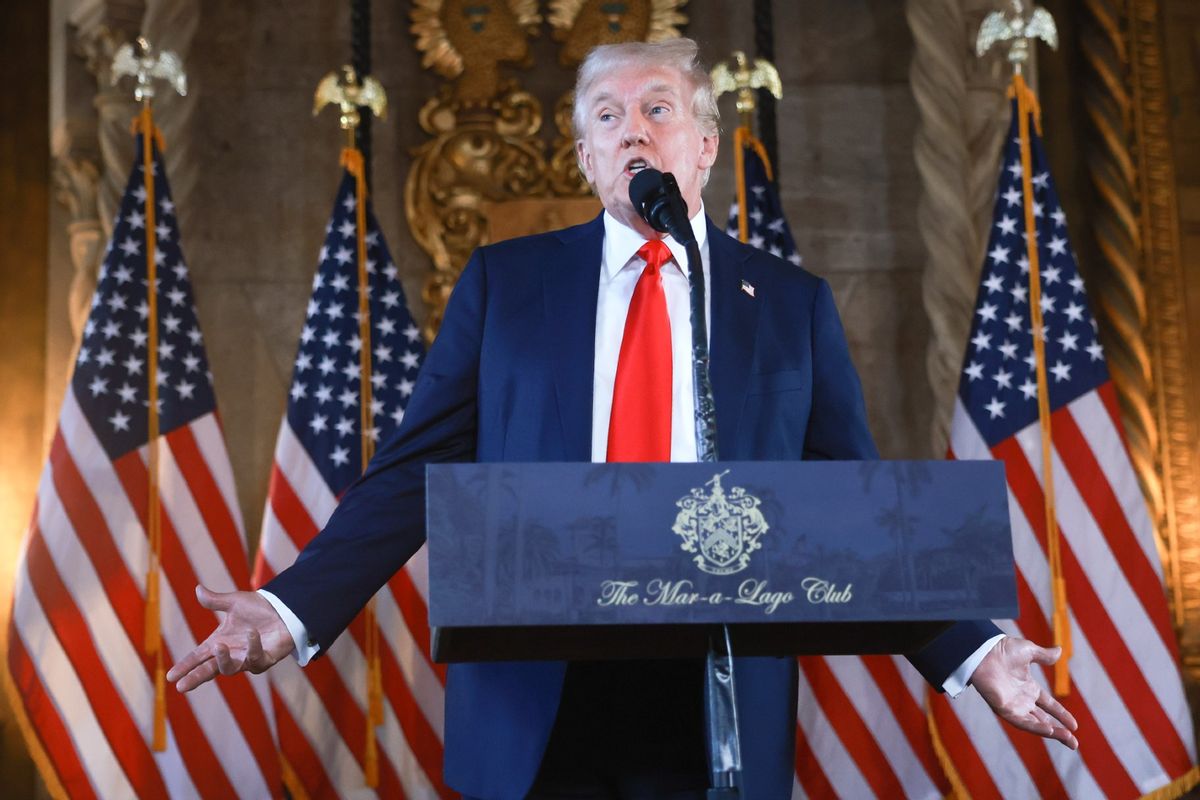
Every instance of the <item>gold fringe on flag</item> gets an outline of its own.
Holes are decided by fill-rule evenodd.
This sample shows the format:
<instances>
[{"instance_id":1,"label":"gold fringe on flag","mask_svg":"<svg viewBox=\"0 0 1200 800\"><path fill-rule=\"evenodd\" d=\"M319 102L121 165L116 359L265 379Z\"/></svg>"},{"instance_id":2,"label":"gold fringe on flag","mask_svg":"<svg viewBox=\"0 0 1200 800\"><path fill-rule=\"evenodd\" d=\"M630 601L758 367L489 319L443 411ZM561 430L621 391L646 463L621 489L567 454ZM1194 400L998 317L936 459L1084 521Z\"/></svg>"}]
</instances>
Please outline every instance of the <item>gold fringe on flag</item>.
<instances>
[{"instance_id":1,"label":"gold fringe on flag","mask_svg":"<svg viewBox=\"0 0 1200 800\"><path fill-rule=\"evenodd\" d=\"M162 645L160 591L162 539L159 487L159 423L157 379L158 325L156 242L156 208L153 152L155 143L162 149L162 134L154 125L148 96L143 102L142 110L133 123L133 132L142 134L142 165L145 194L145 232L147 275L148 336L147 347L148 413L148 478L147 531L149 543L144 630L144 648L147 656L153 661L154 683L154 705L152 749L159 752L166 750L166 719L165 670Z\"/></svg>"},{"instance_id":2,"label":"gold fringe on flag","mask_svg":"<svg viewBox=\"0 0 1200 800\"><path fill-rule=\"evenodd\" d=\"M1040 301L1041 297L1039 257L1032 182L1032 161L1029 116L1034 114L1037 131L1041 133L1040 108L1036 97L1019 72L1015 72L1008 96L1017 100L1022 174L1022 184L1026 237L1026 251L1029 264L1029 299L1033 331L1042 455L1042 477L1048 558L1051 575L1053 605L1052 626L1055 645L1062 648L1061 656L1054 666L1054 694L1060 697L1070 694L1069 664L1072 650L1069 608L1062 563L1060 530L1057 525L1053 471L1051 415L1045 354L1045 329Z\"/></svg>"},{"instance_id":3,"label":"gold fringe on flag","mask_svg":"<svg viewBox=\"0 0 1200 800\"><path fill-rule=\"evenodd\" d=\"M361 465L364 473L374 453L374 441L371 435L373 426L371 368L371 344L368 284L366 226L367 187L363 155L352 143L354 132L350 129L351 146L344 148L341 155L341 163L356 179L356 221L358 265L360 362L360 421ZM376 728L383 723L383 697L378 625L376 615L376 600L372 598L364 611L364 654L367 665L367 702L364 765L365 782L368 787L375 788L379 785L379 760Z\"/></svg>"}]
</instances>

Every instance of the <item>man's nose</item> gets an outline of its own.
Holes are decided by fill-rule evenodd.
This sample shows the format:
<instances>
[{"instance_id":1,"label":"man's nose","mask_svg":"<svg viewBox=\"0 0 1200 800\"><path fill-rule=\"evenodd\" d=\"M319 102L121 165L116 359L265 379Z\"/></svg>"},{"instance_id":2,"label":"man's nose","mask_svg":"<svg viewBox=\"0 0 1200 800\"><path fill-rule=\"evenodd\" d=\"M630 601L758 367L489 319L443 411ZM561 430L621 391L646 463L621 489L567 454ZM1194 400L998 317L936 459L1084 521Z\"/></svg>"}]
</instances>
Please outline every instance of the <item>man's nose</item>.
<instances>
[{"instance_id":1,"label":"man's nose","mask_svg":"<svg viewBox=\"0 0 1200 800\"><path fill-rule=\"evenodd\" d=\"M649 144L649 129L646 118L639 112L635 112L627 116L622 138L622 143L627 146L638 144Z\"/></svg>"}]
</instances>

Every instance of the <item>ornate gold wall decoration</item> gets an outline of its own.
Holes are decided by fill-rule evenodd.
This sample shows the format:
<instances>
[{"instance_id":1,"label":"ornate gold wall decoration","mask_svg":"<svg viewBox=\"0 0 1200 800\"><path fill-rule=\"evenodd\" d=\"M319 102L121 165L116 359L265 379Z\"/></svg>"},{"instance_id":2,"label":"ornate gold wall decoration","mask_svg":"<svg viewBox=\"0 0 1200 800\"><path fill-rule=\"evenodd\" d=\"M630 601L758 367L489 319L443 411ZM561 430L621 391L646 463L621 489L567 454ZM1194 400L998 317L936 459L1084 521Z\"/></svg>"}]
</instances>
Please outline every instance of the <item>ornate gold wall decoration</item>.
<instances>
[{"instance_id":1,"label":"ornate gold wall decoration","mask_svg":"<svg viewBox=\"0 0 1200 800\"><path fill-rule=\"evenodd\" d=\"M654 42L679 37L681 25L686 24L686 18L680 10L687 0L551 0L548 21L554 31L554 39L565 44L560 52L560 62L567 66L577 65L591 48L598 45L629 41Z\"/></svg>"},{"instance_id":2,"label":"ornate gold wall decoration","mask_svg":"<svg viewBox=\"0 0 1200 800\"><path fill-rule=\"evenodd\" d=\"M452 81L420 109L419 124L433 138L417 149L405 189L406 215L415 240L432 257L432 271L422 290L429 312L424 333L431 340L439 325L450 293L471 252L497 235L506 236L544 228L546 224L570 224L593 216L599 209L577 167L571 122L572 102L570 90L559 96L554 108L555 137L549 145L541 136L543 105L514 79L501 77L501 63L529 65L528 37L536 35L539 21L536 0L416 0L410 19L423 65ZM565 64L575 42L585 49L616 35L622 40L675 37L686 20L678 10L687 0L638 0L606 2L551 2L551 15L557 36L566 43L561 58ZM573 71L562 70L562 85L573 85ZM586 22L578 36L573 36L573 25Z\"/></svg>"},{"instance_id":3,"label":"ornate gold wall decoration","mask_svg":"<svg viewBox=\"0 0 1200 800\"><path fill-rule=\"evenodd\" d=\"M529 58L527 36L535 33L541 18L537 10L537 0L416 0L412 14L412 31L417 37L417 49L423 53L422 66L433 69L444 77L456 80L452 89L453 99L462 104L485 104L500 91L500 63L523 63Z\"/></svg>"}]
</instances>

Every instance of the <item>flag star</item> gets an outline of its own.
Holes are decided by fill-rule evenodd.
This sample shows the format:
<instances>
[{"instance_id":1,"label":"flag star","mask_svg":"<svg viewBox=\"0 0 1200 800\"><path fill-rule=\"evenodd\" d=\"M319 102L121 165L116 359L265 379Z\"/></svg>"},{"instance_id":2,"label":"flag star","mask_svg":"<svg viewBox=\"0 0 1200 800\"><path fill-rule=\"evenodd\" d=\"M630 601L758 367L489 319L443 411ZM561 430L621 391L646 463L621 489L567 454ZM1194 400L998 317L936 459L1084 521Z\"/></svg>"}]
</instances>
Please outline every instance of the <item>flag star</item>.
<instances>
[{"instance_id":1,"label":"flag star","mask_svg":"<svg viewBox=\"0 0 1200 800\"><path fill-rule=\"evenodd\" d=\"M292 400L297 401L307 396L307 389L305 384L300 382L295 382L292 386L289 393Z\"/></svg>"},{"instance_id":2,"label":"flag star","mask_svg":"<svg viewBox=\"0 0 1200 800\"><path fill-rule=\"evenodd\" d=\"M349 277L343 274L339 274L334 276L333 280L331 282L331 287L336 291L343 291L348 289Z\"/></svg>"},{"instance_id":3,"label":"flag star","mask_svg":"<svg viewBox=\"0 0 1200 800\"><path fill-rule=\"evenodd\" d=\"M162 387L166 386L169 378L169 373L160 367L156 372L156 377L155 382L157 386Z\"/></svg>"},{"instance_id":4,"label":"flag star","mask_svg":"<svg viewBox=\"0 0 1200 800\"><path fill-rule=\"evenodd\" d=\"M1094 342L1085 348L1089 355L1092 361L1097 361L1103 359L1103 350L1101 346L1098 342Z\"/></svg>"},{"instance_id":5,"label":"flag star","mask_svg":"<svg viewBox=\"0 0 1200 800\"><path fill-rule=\"evenodd\" d=\"M377 262L373 259L368 258L367 261L366 272L370 275L374 275L376 272L376 264Z\"/></svg>"},{"instance_id":6,"label":"flag star","mask_svg":"<svg viewBox=\"0 0 1200 800\"><path fill-rule=\"evenodd\" d=\"M357 380L359 377L361 366L355 361L348 361L341 371L349 381Z\"/></svg>"},{"instance_id":7,"label":"flag star","mask_svg":"<svg viewBox=\"0 0 1200 800\"><path fill-rule=\"evenodd\" d=\"M1081 293L1084 288L1084 282L1080 276L1076 275L1067 282L1072 288L1075 293Z\"/></svg>"},{"instance_id":8,"label":"flag star","mask_svg":"<svg viewBox=\"0 0 1200 800\"><path fill-rule=\"evenodd\" d=\"M187 266L181 262L177 262L171 269L174 274L176 279L181 281L185 279L187 275Z\"/></svg>"},{"instance_id":9,"label":"flag star","mask_svg":"<svg viewBox=\"0 0 1200 800\"><path fill-rule=\"evenodd\" d=\"M1055 236L1047 243L1047 247L1052 255L1066 255L1066 250L1067 241L1064 237Z\"/></svg>"},{"instance_id":10,"label":"flag star","mask_svg":"<svg viewBox=\"0 0 1200 800\"><path fill-rule=\"evenodd\" d=\"M112 424L114 431L129 431L130 416L118 410L113 416L108 418L108 421Z\"/></svg>"},{"instance_id":11,"label":"flag star","mask_svg":"<svg viewBox=\"0 0 1200 800\"><path fill-rule=\"evenodd\" d=\"M769 253L777 258L781 258L783 252L781 247L774 243L768 250Z\"/></svg>"},{"instance_id":12,"label":"flag star","mask_svg":"<svg viewBox=\"0 0 1200 800\"><path fill-rule=\"evenodd\" d=\"M388 280L392 281L397 280L398 270L394 263L393 264L390 260L383 271Z\"/></svg>"},{"instance_id":13,"label":"flag star","mask_svg":"<svg viewBox=\"0 0 1200 800\"><path fill-rule=\"evenodd\" d=\"M990 340L991 336L980 331L978 331L975 337L971 339L972 344L979 350L983 350L990 349Z\"/></svg>"},{"instance_id":14,"label":"flag star","mask_svg":"<svg viewBox=\"0 0 1200 800\"><path fill-rule=\"evenodd\" d=\"M1011 312L1004 320L1010 331L1015 331L1020 330L1023 322L1023 318L1014 312Z\"/></svg>"},{"instance_id":15,"label":"flag star","mask_svg":"<svg viewBox=\"0 0 1200 800\"><path fill-rule=\"evenodd\" d=\"M1048 294L1042 294L1040 301L1040 306L1044 314L1045 313L1055 312L1055 308L1056 298Z\"/></svg>"},{"instance_id":16,"label":"flag star","mask_svg":"<svg viewBox=\"0 0 1200 800\"><path fill-rule=\"evenodd\" d=\"M387 375L382 372L373 372L370 378L370 381L374 389L381 392L386 386L387 380Z\"/></svg>"},{"instance_id":17,"label":"flag star","mask_svg":"<svg viewBox=\"0 0 1200 800\"><path fill-rule=\"evenodd\" d=\"M177 287L167 293L167 296L173 306L181 306L186 298L186 293Z\"/></svg>"},{"instance_id":18,"label":"flag star","mask_svg":"<svg viewBox=\"0 0 1200 800\"><path fill-rule=\"evenodd\" d=\"M1060 382L1064 380L1069 380L1071 366L1060 360L1049 370L1055 375L1056 382Z\"/></svg>"},{"instance_id":19,"label":"flag star","mask_svg":"<svg viewBox=\"0 0 1200 800\"><path fill-rule=\"evenodd\" d=\"M403 332L406 338L411 342L417 341L419 334L419 330L414 324L410 323L404 330Z\"/></svg>"},{"instance_id":20,"label":"flag star","mask_svg":"<svg viewBox=\"0 0 1200 800\"><path fill-rule=\"evenodd\" d=\"M1018 348L1018 346L1007 339L998 347L1003 356L1004 360L1015 359Z\"/></svg>"},{"instance_id":21,"label":"flag star","mask_svg":"<svg viewBox=\"0 0 1200 800\"><path fill-rule=\"evenodd\" d=\"M312 355L302 351L298 355L295 364L295 369L297 373L301 373L311 367L312 361Z\"/></svg>"},{"instance_id":22,"label":"flag star","mask_svg":"<svg viewBox=\"0 0 1200 800\"><path fill-rule=\"evenodd\" d=\"M311 326L306 324L302 329L300 336L301 344L309 344L315 336L315 329Z\"/></svg>"},{"instance_id":23,"label":"flag star","mask_svg":"<svg viewBox=\"0 0 1200 800\"><path fill-rule=\"evenodd\" d=\"M339 265L344 266L352 260L352 252L347 248L343 246L338 249L334 256L335 259Z\"/></svg>"},{"instance_id":24,"label":"flag star","mask_svg":"<svg viewBox=\"0 0 1200 800\"><path fill-rule=\"evenodd\" d=\"M980 318L985 321L996 321L997 318L998 306L986 302L978 309L977 313Z\"/></svg>"},{"instance_id":25,"label":"flag star","mask_svg":"<svg viewBox=\"0 0 1200 800\"><path fill-rule=\"evenodd\" d=\"M1018 387L1025 399L1032 399L1036 397L1037 389L1037 385L1031 378L1027 376L1024 382Z\"/></svg>"},{"instance_id":26,"label":"flag star","mask_svg":"<svg viewBox=\"0 0 1200 800\"><path fill-rule=\"evenodd\" d=\"M116 390L122 402L127 403L133 403L136 401L137 391L136 387L132 386L127 382Z\"/></svg>"},{"instance_id":27,"label":"flag star","mask_svg":"<svg viewBox=\"0 0 1200 800\"><path fill-rule=\"evenodd\" d=\"M415 369L418 365L420 356L418 352L408 349L400 359L407 370Z\"/></svg>"},{"instance_id":28,"label":"flag star","mask_svg":"<svg viewBox=\"0 0 1200 800\"><path fill-rule=\"evenodd\" d=\"M126 265L122 265L113 272L113 278L117 281L119 285L124 285L132 280L132 272Z\"/></svg>"},{"instance_id":29,"label":"flag star","mask_svg":"<svg viewBox=\"0 0 1200 800\"><path fill-rule=\"evenodd\" d=\"M169 333L177 334L182 323L182 319L175 317L173 314L169 314L161 320L163 327L165 327Z\"/></svg>"},{"instance_id":30,"label":"flag star","mask_svg":"<svg viewBox=\"0 0 1200 800\"><path fill-rule=\"evenodd\" d=\"M1062 336L1057 339L1064 352L1074 350L1078 350L1077 344L1078 336L1065 331Z\"/></svg>"},{"instance_id":31,"label":"flag star","mask_svg":"<svg viewBox=\"0 0 1200 800\"><path fill-rule=\"evenodd\" d=\"M141 374L143 363L144 365L144 360L136 358L134 355L130 354L124 362L122 362L128 374Z\"/></svg>"},{"instance_id":32,"label":"flag star","mask_svg":"<svg viewBox=\"0 0 1200 800\"><path fill-rule=\"evenodd\" d=\"M749 213L749 217L752 219L756 226L761 225L763 214L761 210L757 208L755 208ZM754 187L757 189L758 187Z\"/></svg>"},{"instance_id":33,"label":"flag star","mask_svg":"<svg viewBox=\"0 0 1200 800\"><path fill-rule=\"evenodd\" d=\"M1023 173L1023 168L1021 162L1015 161L1006 167L1006 168L1011 174L1014 180L1020 178Z\"/></svg>"},{"instance_id":34,"label":"flag star","mask_svg":"<svg viewBox=\"0 0 1200 800\"><path fill-rule=\"evenodd\" d=\"M182 359L185 368L185 372L192 372L197 371L202 360L194 354L190 353Z\"/></svg>"},{"instance_id":35,"label":"flag star","mask_svg":"<svg viewBox=\"0 0 1200 800\"><path fill-rule=\"evenodd\" d=\"M398 427L402 423L405 411L403 407L398 404L390 415L389 415Z\"/></svg>"},{"instance_id":36,"label":"flag star","mask_svg":"<svg viewBox=\"0 0 1200 800\"><path fill-rule=\"evenodd\" d=\"M338 446L331 451L330 457L334 464L338 466L343 466L349 463L349 452L348 448Z\"/></svg>"},{"instance_id":37,"label":"flag star","mask_svg":"<svg viewBox=\"0 0 1200 800\"><path fill-rule=\"evenodd\" d=\"M996 396L984 407L989 413L991 419L1002 418L1004 417L1004 410L1006 403L1000 401Z\"/></svg>"},{"instance_id":38,"label":"flag star","mask_svg":"<svg viewBox=\"0 0 1200 800\"><path fill-rule=\"evenodd\" d=\"M195 385L184 380L181 380L175 387L180 399L191 399L193 396Z\"/></svg>"},{"instance_id":39,"label":"flag star","mask_svg":"<svg viewBox=\"0 0 1200 800\"><path fill-rule=\"evenodd\" d=\"M802 258L799 254L795 252L788 256L787 260L796 266L800 266L802 263Z\"/></svg>"},{"instance_id":40,"label":"flag star","mask_svg":"<svg viewBox=\"0 0 1200 800\"><path fill-rule=\"evenodd\" d=\"M983 378L983 365L972 360L963 372L969 379L972 382Z\"/></svg>"},{"instance_id":41,"label":"flag star","mask_svg":"<svg viewBox=\"0 0 1200 800\"><path fill-rule=\"evenodd\" d=\"M1029 261L1027 256L1023 254L1017 262L1017 264L1022 274L1028 274L1030 265L1029 266Z\"/></svg>"},{"instance_id":42,"label":"flag star","mask_svg":"<svg viewBox=\"0 0 1200 800\"><path fill-rule=\"evenodd\" d=\"M1043 217L1043 204L1039 202L1035 201L1034 204L1034 216L1038 218Z\"/></svg>"},{"instance_id":43,"label":"flag star","mask_svg":"<svg viewBox=\"0 0 1200 800\"><path fill-rule=\"evenodd\" d=\"M323 343L328 349L338 345L340 342L340 338L335 330L331 328L321 337Z\"/></svg>"},{"instance_id":44,"label":"flag star","mask_svg":"<svg viewBox=\"0 0 1200 800\"><path fill-rule=\"evenodd\" d=\"M1044 283L1048 285L1060 282L1061 268L1052 266L1046 268L1041 271L1041 275Z\"/></svg>"},{"instance_id":45,"label":"flag star","mask_svg":"<svg viewBox=\"0 0 1200 800\"><path fill-rule=\"evenodd\" d=\"M136 240L131 237L127 237L118 247L124 252L127 257L130 257L138 254L140 250L140 246Z\"/></svg>"},{"instance_id":46,"label":"flag star","mask_svg":"<svg viewBox=\"0 0 1200 800\"><path fill-rule=\"evenodd\" d=\"M1055 209L1051 214L1051 216L1057 227L1061 227L1065 226L1066 219L1065 212L1060 208Z\"/></svg>"},{"instance_id":47,"label":"flag star","mask_svg":"<svg viewBox=\"0 0 1200 800\"><path fill-rule=\"evenodd\" d=\"M126 298L122 295L114 292L105 303L113 313L126 309L127 305Z\"/></svg>"},{"instance_id":48,"label":"flag star","mask_svg":"<svg viewBox=\"0 0 1200 800\"><path fill-rule=\"evenodd\" d=\"M352 195L348 195L342 202L342 205L346 212L352 212L356 206L356 198Z\"/></svg>"},{"instance_id":49,"label":"flag star","mask_svg":"<svg viewBox=\"0 0 1200 800\"><path fill-rule=\"evenodd\" d=\"M1002 196L1010 207L1018 205L1021 203L1021 192L1014 187L1010 187Z\"/></svg>"},{"instance_id":50,"label":"flag star","mask_svg":"<svg viewBox=\"0 0 1200 800\"><path fill-rule=\"evenodd\" d=\"M358 396L357 393L346 387L341 393L338 398L344 408L348 408L357 404L358 400Z\"/></svg>"},{"instance_id":51,"label":"flag star","mask_svg":"<svg viewBox=\"0 0 1200 800\"><path fill-rule=\"evenodd\" d=\"M414 389L415 383L411 380L406 378L399 381L398 388L402 396L406 397L411 395Z\"/></svg>"},{"instance_id":52,"label":"flag star","mask_svg":"<svg viewBox=\"0 0 1200 800\"><path fill-rule=\"evenodd\" d=\"M165 215L173 215L174 209L174 204L170 198L164 198L159 205L161 212Z\"/></svg>"},{"instance_id":53,"label":"flag star","mask_svg":"<svg viewBox=\"0 0 1200 800\"><path fill-rule=\"evenodd\" d=\"M115 358L115 352L107 348L102 348L96 357L97 363L101 366L113 366Z\"/></svg>"},{"instance_id":54,"label":"flag star","mask_svg":"<svg viewBox=\"0 0 1200 800\"><path fill-rule=\"evenodd\" d=\"M144 186L139 186L131 193L139 203L144 203L147 197L147 193Z\"/></svg>"},{"instance_id":55,"label":"flag star","mask_svg":"<svg viewBox=\"0 0 1200 800\"><path fill-rule=\"evenodd\" d=\"M129 338L132 344L136 347L145 347L148 337L147 331L139 329L129 334Z\"/></svg>"},{"instance_id":56,"label":"flag star","mask_svg":"<svg viewBox=\"0 0 1200 800\"><path fill-rule=\"evenodd\" d=\"M313 433L320 433L327 430L327 416L319 414L315 414L309 422L309 426Z\"/></svg>"},{"instance_id":57,"label":"flag star","mask_svg":"<svg viewBox=\"0 0 1200 800\"><path fill-rule=\"evenodd\" d=\"M188 338L192 345L199 346L202 340L202 335L198 327L194 326L187 332Z\"/></svg>"},{"instance_id":58,"label":"flag star","mask_svg":"<svg viewBox=\"0 0 1200 800\"><path fill-rule=\"evenodd\" d=\"M997 383L997 389L1004 388L1012 388L1011 381L1013 376L1011 372L1000 369L991 377Z\"/></svg>"},{"instance_id":59,"label":"flag star","mask_svg":"<svg viewBox=\"0 0 1200 800\"><path fill-rule=\"evenodd\" d=\"M1083 317L1084 307L1072 301L1063 311L1071 322L1083 322Z\"/></svg>"},{"instance_id":60,"label":"flag star","mask_svg":"<svg viewBox=\"0 0 1200 800\"><path fill-rule=\"evenodd\" d=\"M345 219L339 227L338 230L340 234L343 238L349 238L355 234L356 228L355 224L348 219Z\"/></svg>"},{"instance_id":61,"label":"flag star","mask_svg":"<svg viewBox=\"0 0 1200 800\"><path fill-rule=\"evenodd\" d=\"M88 387L91 392L93 397L107 393L107 379L102 378L97 375L91 382Z\"/></svg>"},{"instance_id":62,"label":"flag star","mask_svg":"<svg viewBox=\"0 0 1200 800\"><path fill-rule=\"evenodd\" d=\"M341 436L347 436L352 434L354 430L354 422L350 418L342 416L335 426L337 433Z\"/></svg>"},{"instance_id":63,"label":"flag star","mask_svg":"<svg viewBox=\"0 0 1200 800\"><path fill-rule=\"evenodd\" d=\"M315 398L319 404L324 404L332 399L332 387L325 384L320 384L314 395Z\"/></svg>"},{"instance_id":64,"label":"flag star","mask_svg":"<svg viewBox=\"0 0 1200 800\"><path fill-rule=\"evenodd\" d=\"M155 227L156 234L159 239L167 239L170 235L171 231L169 226L162 222L159 222Z\"/></svg>"},{"instance_id":65,"label":"flag star","mask_svg":"<svg viewBox=\"0 0 1200 800\"><path fill-rule=\"evenodd\" d=\"M332 320L340 319L344 317L344 307L342 304L330 303L326 308L325 312L331 321Z\"/></svg>"},{"instance_id":66,"label":"flag star","mask_svg":"<svg viewBox=\"0 0 1200 800\"><path fill-rule=\"evenodd\" d=\"M349 342L349 346L354 353L359 353L362 348L362 341L358 333L354 334Z\"/></svg>"},{"instance_id":67,"label":"flag star","mask_svg":"<svg viewBox=\"0 0 1200 800\"><path fill-rule=\"evenodd\" d=\"M1007 263L1009 258L1010 248L1001 247L998 243L988 255L995 264L1003 263Z\"/></svg>"},{"instance_id":68,"label":"flag star","mask_svg":"<svg viewBox=\"0 0 1200 800\"><path fill-rule=\"evenodd\" d=\"M149 307L146 300L142 300L135 309L141 320L147 320L149 313Z\"/></svg>"},{"instance_id":69,"label":"flag star","mask_svg":"<svg viewBox=\"0 0 1200 800\"><path fill-rule=\"evenodd\" d=\"M379 236L378 231L372 231L374 230L368 232L366 236L364 237L368 247L376 247L379 242Z\"/></svg>"},{"instance_id":70,"label":"flag star","mask_svg":"<svg viewBox=\"0 0 1200 800\"><path fill-rule=\"evenodd\" d=\"M392 360L392 348L391 348L379 343L373 350L375 357L381 363L387 362Z\"/></svg>"},{"instance_id":71,"label":"flag star","mask_svg":"<svg viewBox=\"0 0 1200 800\"><path fill-rule=\"evenodd\" d=\"M81 347L77 357L77 363L81 365L87 364L90 359L90 350L86 347Z\"/></svg>"},{"instance_id":72,"label":"flag star","mask_svg":"<svg viewBox=\"0 0 1200 800\"><path fill-rule=\"evenodd\" d=\"M383 317L376 322L376 327L382 336L393 335L395 332L395 320L387 317Z\"/></svg>"},{"instance_id":73,"label":"flag star","mask_svg":"<svg viewBox=\"0 0 1200 800\"><path fill-rule=\"evenodd\" d=\"M175 347L176 346L166 341L160 341L157 348L160 361L161 360L168 360L172 358Z\"/></svg>"},{"instance_id":74,"label":"flag star","mask_svg":"<svg viewBox=\"0 0 1200 800\"><path fill-rule=\"evenodd\" d=\"M1035 175L1032 180L1032 182L1037 188L1045 189L1047 186L1049 178L1049 173L1044 171Z\"/></svg>"},{"instance_id":75,"label":"flag star","mask_svg":"<svg viewBox=\"0 0 1200 800\"><path fill-rule=\"evenodd\" d=\"M373 442L378 442L380 432L378 426L372 426L367 429L366 432L369 439Z\"/></svg>"},{"instance_id":76,"label":"flag star","mask_svg":"<svg viewBox=\"0 0 1200 800\"><path fill-rule=\"evenodd\" d=\"M140 229L144 228L145 221L145 217L141 212L134 210L124 219L133 229Z\"/></svg>"},{"instance_id":77,"label":"flag star","mask_svg":"<svg viewBox=\"0 0 1200 800\"><path fill-rule=\"evenodd\" d=\"M984 282L984 285L987 287L989 294L1003 291L1003 279L1001 275L992 272Z\"/></svg>"},{"instance_id":78,"label":"flag star","mask_svg":"<svg viewBox=\"0 0 1200 800\"><path fill-rule=\"evenodd\" d=\"M1031 372L1036 369L1036 357L1032 350L1031 350L1029 354L1021 360L1025 362Z\"/></svg>"},{"instance_id":79,"label":"flag star","mask_svg":"<svg viewBox=\"0 0 1200 800\"><path fill-rule=\"evenodd\" d=\"M399 293L395 291L387 291L381 299L381 302L390 309L399 304Z\"/></svg>"},{"instance_id":80,"label":"flag star","mask_svg":"<svg viewBox=\"0 0 1200 800\"><path fill-rule=\"evenodd\" d=\"M384 404L382 400L373 397L370 402L370 406L372 418L382 412Z\"/></svg>"},{"instance_id":81,"label":"flag star","mask_svg":"<svg viewBox=\"0 0 1200 800\"><path fill-rule=\"evenodd\" d=\"M331 356L323 356L317 368L322 374L327 376L336 370L336 362Z\"/></svg>"}]
</instances>

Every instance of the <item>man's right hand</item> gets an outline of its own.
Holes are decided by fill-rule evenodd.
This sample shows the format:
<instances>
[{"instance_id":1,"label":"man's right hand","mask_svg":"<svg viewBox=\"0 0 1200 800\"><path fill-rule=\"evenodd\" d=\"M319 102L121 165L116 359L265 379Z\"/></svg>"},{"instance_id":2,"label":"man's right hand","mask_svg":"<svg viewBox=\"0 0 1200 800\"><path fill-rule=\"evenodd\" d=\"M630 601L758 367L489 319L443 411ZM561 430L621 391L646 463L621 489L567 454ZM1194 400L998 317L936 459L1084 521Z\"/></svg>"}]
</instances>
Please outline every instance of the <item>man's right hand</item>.
<instances>
[{"instance_id":1,"label":"man's right hand","mask_svg":"<svg viewBox=\"0 0 1200 800\"><path fill-rule=\"evenodd\" d=\"M216 593L197 585L196 593L199 603L206 608L224 614L218 626L208 638L176 663L166 675L168 681L175 682L180 692L190 691L218 675L230 675L245 671L261 673L289 655L294 648L294 642L283 620L268 601L259 593L244 591Z\"/></svg>"}]
</instances>

